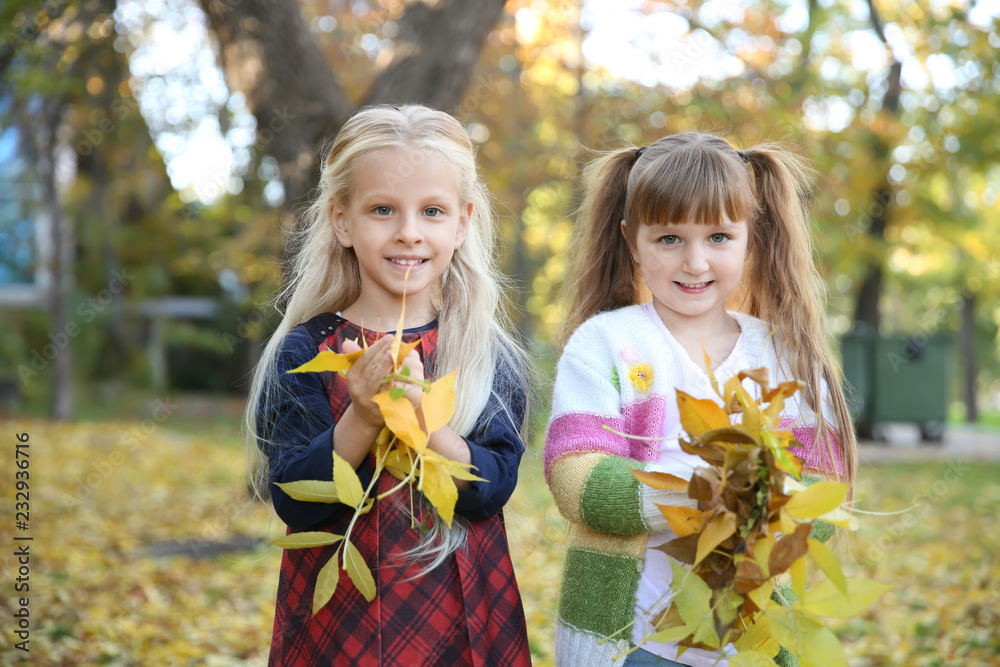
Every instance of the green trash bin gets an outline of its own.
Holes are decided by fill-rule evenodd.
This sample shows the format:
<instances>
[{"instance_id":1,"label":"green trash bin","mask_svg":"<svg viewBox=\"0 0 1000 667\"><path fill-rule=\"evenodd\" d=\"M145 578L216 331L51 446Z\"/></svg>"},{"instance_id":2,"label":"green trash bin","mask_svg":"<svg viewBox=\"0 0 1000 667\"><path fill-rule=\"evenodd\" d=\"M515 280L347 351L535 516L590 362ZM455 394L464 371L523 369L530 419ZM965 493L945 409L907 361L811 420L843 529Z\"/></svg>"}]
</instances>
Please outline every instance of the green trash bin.
<instances>
[{"instance_id":1,"label":"green trash bin","mask_svg":"<svg viewBox=\"0 0 1000 667\"><path fill-rule=\"evenodd\" d=\"M910 422L919 424L924 440L938 441L942 439L947 415L948 357L950 342L948 337L939 335L929 336L922 335L882 337L867 331L855 331L842 338L842 355L849 407L862 437L871 437L874 425L883 422Z\"/></svg>"}]
</instances>

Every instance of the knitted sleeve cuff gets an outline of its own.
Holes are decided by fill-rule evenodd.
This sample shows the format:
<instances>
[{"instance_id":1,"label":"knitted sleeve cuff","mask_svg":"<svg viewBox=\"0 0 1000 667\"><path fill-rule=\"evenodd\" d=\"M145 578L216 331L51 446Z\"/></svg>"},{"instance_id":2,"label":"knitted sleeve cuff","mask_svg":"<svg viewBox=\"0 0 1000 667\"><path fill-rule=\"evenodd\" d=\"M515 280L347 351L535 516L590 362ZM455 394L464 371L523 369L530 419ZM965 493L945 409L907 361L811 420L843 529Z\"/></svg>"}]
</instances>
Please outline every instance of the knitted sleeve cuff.
<instances>
[{"instance_id":1,"label":"knitted sleeve cuff","mask_svg":"<svg viewBox=\"0 0 1000 667\"><path fill-rule=\"evenodd\" d=\"M642 514L643 520L647 527L648 532L653 533L661 532L671 529L658 505L697 508L697 500L689 498L686 491L660 490L644 487L642 495Z\"/></svg>"}]
</instances>

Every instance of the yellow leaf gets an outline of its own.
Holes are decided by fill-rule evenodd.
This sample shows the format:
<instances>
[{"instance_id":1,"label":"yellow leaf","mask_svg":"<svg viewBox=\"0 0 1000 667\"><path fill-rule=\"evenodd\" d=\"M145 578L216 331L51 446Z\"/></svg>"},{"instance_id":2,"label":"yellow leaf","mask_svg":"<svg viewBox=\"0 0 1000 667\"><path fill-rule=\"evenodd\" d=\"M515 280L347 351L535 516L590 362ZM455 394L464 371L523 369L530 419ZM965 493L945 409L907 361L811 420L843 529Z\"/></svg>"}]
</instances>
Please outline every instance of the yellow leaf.
<instances>
[{"instance_id":1,"label":"yellow leaf","mask_svg":"<svg viewBox=\"0 0 1000 667\"><path fill-rule=\"evenodd\" d=\"M657 632L646 638L647 641L656 642L675 643L690 636L693 630L689 625L680 625Z\"/></svg>"},{"instance_id":2,"label":"yellow leaf","mask_svg":"<svg viewBox=\"0 0 1000 667\"><path fill-rule=\"evenodd\" d=\"M684 537L699 531L703 522L704 512L697 509L667 505L658 505L657 506L670 525L672 531L679 537Z\"/></svg>"},{"instance_id":3,"label":"yellow leaf","mask_svg":"<svg viewBox=\"0 0 1000 667\"><path fill-rule=\"evenodd\" d=\"M407 282L411 267L408 267L404 275L403 293L401 301L401 308L397 325L395 336L391 345L391 358L396 361L396 366L393 370L398 372L401 361L400 351L404 327L404 320Z\"/></svg>"},{"instance_id":4,"label":"yellow leaf","mask_svg":"<svg viewBox=\"0 0 1000 667\"><path fill-rule=\"evenodd\" d=\"M376 593L376 586L370 570L368 566L355 546L349 541L345 541L344 567L355 586L368 602L372 602Z\"/></svg>"},{"instance_id":5,"label":"yellow leaf","mask_svg":"<svg viewBox=\"0 0 1000 667\"><path fill-rule=\"evenodd\" d=\"M654 489L661 490L673 490L686 491L688 487L689 482L677 476L662 472L652 472L634 469L630 471L637 480Z\"/></svg>"},{"instance_id":6,"label":"yellow leaf","mask_svg":"<svg viewBox=\"0 0 1000 667\"><path fill-rule=\"evenodd\" d=\"M425 458L423 462L421 478L418 488L422 491L426 498L437 510L438 514L450 528L454 513L454 509L458 496L458 492L454 482L446 467L431 459Z\"/></svg>"},{"instance_id":7,"label":"yellow leaf","mask_svg":"<svg viewBox=\"0 0 1000 667\"><path fill-rule=\"evenodd\" d=\"M471 473L472 470L477 468L471 464L465 464L445 458L445 457L431 450L426 450L423 455L425 461L432 461L436 464L446 469L452 477L472 481L488 481Z\"/></svg>"},{"instance_id":8,"label":"yellow leaf","mask_svg":"<svg viewBox=\"0 0 1000 667\"><path fill-rule=\"evenodd\" d=\"M848 591L848 595L842 594L830 580L824 580L807 592L797 607L806 612L825 617L836 617L840 618L852 616L862 611L892 587L872 580L861 578L848 578L846 582Z\"/></svg>"},{"instance_id":9,"label":"yellow leaf","mask_svg":"<svg viewBox=\"0 0 1000 667\"><path fill-rule=\"evenodd\" d=\"M734 645L741 653L746 651L753 652L759 652L769 656L771 660L780 651L780 645L771 635L765 622L760 622L764 619L760 615L756 622L752 623L748 629L734 642ZM773 663L768 666L773 667Z\"/></svg>"},{"instance_id":10,"label":"yellow leaf","mask_svg":"<svg viewBox=\"0 0 1000 667\"><path fill-rule=\"evenodd\" d=\"M437 380L431 384L430 389L423 397L421 401L421 408L423 413L425 425L428 435L447 425L454 413L456 397L455 395L456 369L444 377Z\"/></svg>"},{"instance_id":11,"label":"yellow leaf","mask_svg":"<svg viewBox=\"0 0 1000 667\"><path fill-rule=\"evenodd\" d=\"M719 639L716 633L711 603L712 591L700 577L688 571L671 558L673 573L671 587L674 592L674 602L682 619L693 630L692 642L702 642L715 649L719 649Z\"/></svg>"},{"instance_id":12,"label":"yellow leaf","mask_svg":"<svg viewBox=\"0 0 1000 667\"><path fill-rule=\"evenodd\" d=\"M305 532L293 533L266 542L284 549L293 549L308 548L328 545L333 544L343 539L342 535L321 531L309 531Z\"/></svg>"},{"instance_id":13,"label":"yellow leaf","mask_svg":"<svg viewBox=\"0 0 1000 667\"><path fill-rule=\"evenodd\" d=\"M800 667L848 667L841 643L834 633L824 626L803 632L802 652L799 658Z\"/></svg>"},{"instance_id":14,"label":"yellow leaf","mask_svg":"<svg viewBox=\"0 0 1000 667\"><path fill-rule=\"evenodd\" d=\"M724 396L720 391L718 383L713 371L710 357L707 352L703 341L702 348L706 372L709 378L712 388L719 397L724 400Z\"/></svg>"},{"instance_id":15,"label":"yellow leaf","mask_svg":"<svg viewBox=\"0 0 1000 667\"><path fill-rule=\"evenodd\" d=\"M765 537L759 538L753 543L753 556L755 561L765 576L770 576L768 565L771 553L776 543L776 539L773 533Z\"/></svg>"},{"instance_id":16,"label":"yellow leaf","mask_svg":"<svg viewBox=\"0 0 1000 667\"><path fill-rule=\"evenodd\" d=\"M774 663L773 656L769 656L764 653L750 650L741 651L734 656L728 657L728 663L729 667L774 667Z\"/></svg>"},{"instance_id":17,"label":"yellow leaf","mask_svg":"<svg viewBox=\"0 0 1000 667\"><path fill-rule=\"evenodd\" d=\"M747 394L745 389L741 385L736 388L736 396L743 410L743 414L741 424L741 428L753 437L756 444L761 444L760 435L762 423L762 419L760 409L755 400Z\"/></svg>"},{"instance_id":18,"label":"yellow leaf","mask_svg":"<svg viewBox=\"0 0 1000 667\"><path fill-rule=\"evenodd\" d=\"M312 615L315 616L329 601L332 597L339 581L340 572L337 563L340 552L338 548L337 554L336 552L323 567L320 571L315 586L312 610Z\"/></svg>"},{"instance_id":19,"label":"yellow leaf","mask_svg":"<svg viewBox=\"0 0 1000 667\"><path fill-rule=\"evenodd\" d=\"M811 539L807 541L810 554L830 581L835 585L840 592L846 595L848 592L846 579L844 575L838 559L834 553L824 544L816 540Z\"/></svg>"},{"instance_id":20,"label":"yellow leaf","mask_svg":"<svg viewBox=\"0 0 1000 667\"><path fill-rule=\"evenodd\" d=\"M336 484L332 481L308 480L301 480L296 482L282 483L274 483L290 497L296 500L312 502L331 503L339 502L336 490Z\"/></svg>"},{"instance_id":21,"label":"yellow leaf","mask_svg":"<svg viewBox=\"0 0 1000 667\"><path fill-rule=\"evenodd\" d=\"M793 591L800 600L805 594L807 570L806 560L804 556L795 560L790 566L789 571L791 578Z\"/></svg>"},{"instance_id":22,"label":"yellow leaf","mask_svg":"<svg viewBox=\"0 0 1000 667\"><path fill-rule=\"evenodd\" d=\"M710 399L697 399L678 389L676 391L681 424L685 431L692 437L696 438L708 431L731 426L729 418L719 405Z\"/></svg>"},{"instance_id":23,"label":"yellow leaf","mask_svg":"<svg viewBox=\"0 0 1000 667\"><path fill-rule=\"evenodd\" d=\"M388 428L402 441L419 452L423 452L427 443L427 435L421 430L416 413L411 402L404 397L394 401L387 390L372 397L373 402L377 404Z\"/></svg>"},{"instance_id":24,"label":"yellow leaf","mask_svg":"<svg viewBox=\"0 0 1000 667\"><path fill-rule=\"evenodd\" d=\"M399 344L396 354L395 370L400 369L406 356L422 342L422 339L418 339L410 343Z\"/></svg>"},{"instance_id":25,"label":"yellow leaf","mask_svg":"<svg viewBox=\"0 0 1000 667\"><path fill-rule=\"evenodd\" d=\"M783 510L792 516L803 519L811 519L816 518L839 507L846 497L847 489L847 484L836 482L822 481L809 486L803 491L792 495L788 503L784 506Z\"/></svg>"},{"instance_id":26,"label":"yellow leaf","mask_svg":"<svg viewBox=\"0 0 1000 667\"><path fill-rule=\"evenodd\" d=\"M355 471L348 462L337 454L334 449L333 454L333 476L340 502L355 508L359 507L365 494Z\"/></svg>"},{"instance_id":27,"label":"yellow leaf","mask_svg":"<svg viewBox=\"0 0 1000 667\"><path fill-rule=\"evenodd\" d=\"M736 516L730 512L723 512L712 519L705 528L698 540L697 554L693 565L697 565L717 546L733 534L736 528Z\"/></svg>"},{"instance_id":28,"label":"yellow leaf","mask_svg":"<svg viewBox=\"0 0 1000 667\"><path fill-rule=\"evenodd\" d=\"M346 354L339 354L329 351L324 351L320 352L311 360L294 369L286 371L288 373L339 371L350 369L356 359L360 357L364 350L359 350L354 352Z\"/></svg>"},{"instance_id":29,"label":"yellow leaf","mask_svg":"<svg viewBox=\"0 0 1000 667\"><path fill-rule=\"evenodd\" d=\"M384 464L393 476L401 480L408 476L412 470L413 464L410 458L409 451L405 446L401 445L389 453L386 458Z\"/></svg>"}]
</instances>

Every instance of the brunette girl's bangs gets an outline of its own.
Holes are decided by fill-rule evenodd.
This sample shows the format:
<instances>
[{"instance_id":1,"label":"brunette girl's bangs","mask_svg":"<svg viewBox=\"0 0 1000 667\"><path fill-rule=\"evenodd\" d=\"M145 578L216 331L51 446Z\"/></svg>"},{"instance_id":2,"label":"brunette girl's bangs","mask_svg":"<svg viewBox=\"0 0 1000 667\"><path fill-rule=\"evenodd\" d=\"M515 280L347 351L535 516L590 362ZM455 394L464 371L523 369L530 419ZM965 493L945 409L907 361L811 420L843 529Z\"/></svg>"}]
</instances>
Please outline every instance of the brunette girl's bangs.
<instances>
[{"instance_id":1,"label":"brunette girl's bangs","mask_svg":"<svg viewBox=\"0 0 1000 667\"><path fill-rule=\"evenodd\" d=\"M734 222L751 222L756 208L753 181L749 170L731 147L732 157L714 146L702 143L675 148L654 158L653 162L639 175L629 195L626 210L628 219L647 225L679 224L690 221L700 224L717 224L723 221L724 215Z\"/></svg>"}]
</instances>

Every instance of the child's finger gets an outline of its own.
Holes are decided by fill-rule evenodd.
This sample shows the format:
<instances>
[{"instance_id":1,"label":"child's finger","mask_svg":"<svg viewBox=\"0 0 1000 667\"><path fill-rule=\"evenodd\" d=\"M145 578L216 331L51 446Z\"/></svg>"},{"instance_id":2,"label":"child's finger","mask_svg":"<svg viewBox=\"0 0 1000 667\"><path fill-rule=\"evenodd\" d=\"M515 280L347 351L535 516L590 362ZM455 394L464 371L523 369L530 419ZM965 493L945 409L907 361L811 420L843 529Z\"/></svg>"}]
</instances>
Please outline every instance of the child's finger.
<instances>
[{"instance_id":1,"label":"child's finger","mask_svg":"<svg viewBox=\"0 0 1000 667\"><path fill-rule=\"evenodd\" d=\"M342 347L342 353L349 354L357 351L363 348L357 343L351 340L344 340Z\"/></svg>"}]
</instances>

